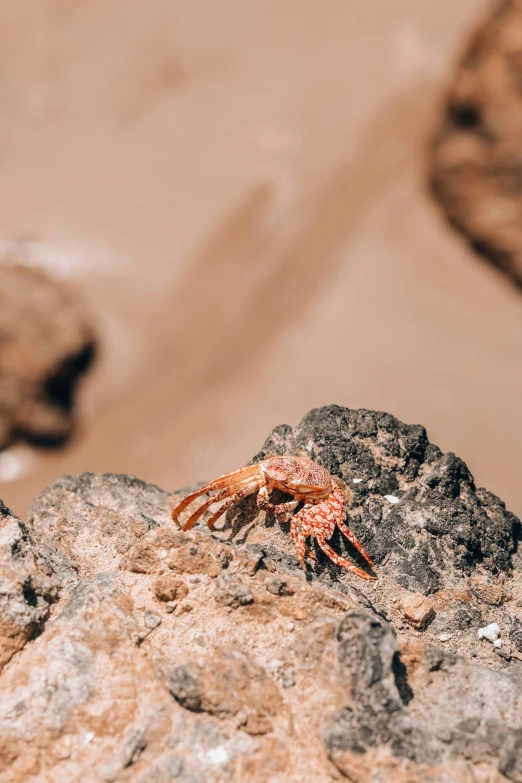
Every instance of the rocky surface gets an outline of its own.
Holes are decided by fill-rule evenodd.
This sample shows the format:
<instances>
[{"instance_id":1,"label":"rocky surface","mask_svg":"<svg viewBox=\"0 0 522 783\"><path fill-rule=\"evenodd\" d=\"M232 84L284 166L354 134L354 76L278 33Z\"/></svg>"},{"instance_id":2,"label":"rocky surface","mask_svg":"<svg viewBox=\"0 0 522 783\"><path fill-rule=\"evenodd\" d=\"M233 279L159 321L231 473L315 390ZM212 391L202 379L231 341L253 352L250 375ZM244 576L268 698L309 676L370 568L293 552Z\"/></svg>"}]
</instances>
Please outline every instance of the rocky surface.
<instances>
[{"instance_id":1,"label":"rocky surface","mask_svg":"<svg viewBox=\"0 0 522 783\"><path fill-rule=\"evenodd\" d=\"M453 82L447 96L444 117L434 143L431 174L433 189L454 226L467 236L473 248L507 272L518 285L522 285L522 102L522 2L518 0L503 0L497 3L494 11L473 34L457 67Z\"/></svg>"},{"instance_id":2,"label":"rocky surface","mask_svg":"<svg viewBox=\"0 0 522 783\"><path fill-rule=\"evenodd\" d=\"M225 781L409 781L522 781L522 628L520 524L497 497L476 487L464 462L429 443L423 427L403 424L387 414L331 406L310 412L297 428L276 427L255 460L271 453L306 454L345 480L353 495L348 521L375 560L378 583L363 582L340 570L316 551L317 561L305 576L296 560L287 526L258 511L253 497L234 506L212 534L203 523L184 534L171 522L170 511L180 497L126 475L88 475L61 478L35 498L27 523L17 520L3 506L0 533L0 665L0 783L127 781L142 783ZM497 622L501 630L498 644L478 636L478 628ZM340 538L334 536L332 546L353 558Z\"/></svg>"},{"instance_id":3,"label":"rocky surface","mask_svg":"<svg viewBox=\"0 0 522 783\"><path fill-rule=\"evenodd\" d=\"M0 269L0 449L19 437L41 445L61 444L69 437L74 427L74 397L77 381L90 365L94 355L95 340L94 333L76 295L64 284L50 279L39 269L2 261Z\"/></svg>"}]
</instances>

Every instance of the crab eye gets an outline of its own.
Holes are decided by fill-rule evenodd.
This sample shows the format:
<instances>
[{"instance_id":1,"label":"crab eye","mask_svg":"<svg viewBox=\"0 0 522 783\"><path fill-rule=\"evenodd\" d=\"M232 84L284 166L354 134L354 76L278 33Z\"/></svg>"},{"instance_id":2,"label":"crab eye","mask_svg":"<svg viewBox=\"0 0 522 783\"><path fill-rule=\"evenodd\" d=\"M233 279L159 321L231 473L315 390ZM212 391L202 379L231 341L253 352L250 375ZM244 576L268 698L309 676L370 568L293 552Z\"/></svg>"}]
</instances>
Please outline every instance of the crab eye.
<instances>
[{"instance_id":1,"label":"crab eye","mask_svg":"<svg viewBox=\"0 0 522 783\"><path fill-rule=\"evenodd\" d=\"M302 483L300 477L295 474L291 474L286 478L286 483L291 486L298 486Z\"/></svg>"}]
</instances>

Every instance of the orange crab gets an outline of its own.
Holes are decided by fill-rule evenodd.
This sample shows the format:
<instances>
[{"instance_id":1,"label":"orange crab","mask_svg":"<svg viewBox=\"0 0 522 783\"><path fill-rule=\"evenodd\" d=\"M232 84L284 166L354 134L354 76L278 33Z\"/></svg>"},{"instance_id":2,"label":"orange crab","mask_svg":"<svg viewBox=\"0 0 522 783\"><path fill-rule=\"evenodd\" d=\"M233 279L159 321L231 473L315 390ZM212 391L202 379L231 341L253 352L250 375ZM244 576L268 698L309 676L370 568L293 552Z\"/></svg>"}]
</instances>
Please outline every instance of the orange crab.
<instances>
[{"instance_id":1,"label":"orange crab","mask_svg":"<svg viewBox=\"0 0 522 783\"><path fill-rule=\"evenodd\" d=\"M224 500L223 505L208 519L208 526L212 527L221 515L234 503L248 495L258 492L257 503L262 510L273 512L280 523L287 521L290 513L303 501L303 506L291 520L290 530L299 561L306 572L305 556L315 557L306 544L307 537L314 537L325 554L338 565L366 580L374 580L378 578L365 572L337 554L325 541L333 535L336 525L372 567L372 560L356 537L345 524L346 509L345 488L343 482L316 463L304 458L293 456L273 456L253 465L230 472L208 483L183 499L172 511L172 518L177 521L180 513L198 497L207 493L219 490L202 504L189 518L181 528L185 531L190 530L206 510L216 502ZM276 505L270 503L269 494L275 488L293 496L294 500Z\"/></svg>"}]
</instances>

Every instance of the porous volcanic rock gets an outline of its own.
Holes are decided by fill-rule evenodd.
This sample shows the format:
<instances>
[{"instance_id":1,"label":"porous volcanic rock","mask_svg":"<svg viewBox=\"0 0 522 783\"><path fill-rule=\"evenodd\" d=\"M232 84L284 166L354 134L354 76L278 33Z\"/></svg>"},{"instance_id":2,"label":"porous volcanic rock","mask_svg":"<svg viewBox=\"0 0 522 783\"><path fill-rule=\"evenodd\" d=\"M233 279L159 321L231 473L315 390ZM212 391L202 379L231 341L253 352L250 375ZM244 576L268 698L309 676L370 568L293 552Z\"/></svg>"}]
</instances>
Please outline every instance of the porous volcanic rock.
<instances>
[{"instance_id":1,"label":"porous volcanic rock","mask_svg":"<svg viewBox=\"0 0 522 783\"><path fill-rule=\"evenodd\" d=\"M492 576L510 572L520 532L520 522L497 497L483 489L477 489L465 463L451 452L445 453L429 442L424 426L403 424L389 414L360 409L352 411L335 405L310 411L295 430L285 426L274 429L256 460L270 453L302 455L314 460L345 481L352 495L348 524L371 554L381 576L388 575L402 588L428 595L451 585L455 579L474 573L479 564L482 573ZM342 537L337 535L334 540L338 549L344 549ZM317 549L321 570L327 564Z\"/></svg>"},{"instance_id":2,"label":"porous volcanic rock","mask_svg":"<svg viewBox=\"0 0 522 783\"><path fill-rule=\"evenodd\" d=\"M522 618L518 520L491 493L476 489L465 463L430 444L422 427L405 425L386 414L330 406L310 412L297 427L276 427L255 460L272 453L307 454L346 482L353 495L347 519L375 560L378 583L360 580L326 560L320 552L305 576L295 556L287 526L258 511L253 497L236 504L213 532L203 522L185 534L171 520L170 511L181 497L129 476L87 474L59 479L36 498L25 524L2 507L0 518L0 718L0 783L131 781L138 783L219 783L278 783L311 780L323 783L341 777L354 781L522 781L522 659L518 647ZM405 605L430 603L430 621L417 626L403 620ZM501 648L477 636L478 627L494 622L500 626ZM356 554L335 536L331 545L352 559Z\"/></svg>"},{"instance_id":3,"label":"porous volcanic rock","mask_svg":"<svg viewBox=\"0 0 522 783\"><path fill-rule=\"evenodd\" d=\"M458 64L446 98L442 120L434 141L430 173L433 190L452 224L467 237L473 248L508 273L518 285L522 283L522 0L501 0L471 37Z\"/></svg>"},{"instance_id":4,"label":"porous volcanic rock","mask_svg":"<svg viewBox=\"0 0 522 783\"><path fill-rule=\"evenodd\" d=\"M60 445L71 435L74 425L74 394L78 379L87 370L94 356L95 338L93 330L77 296L64 284L50 279L45 273L36 268L1 262L0 267L0 449L19 437L41 445Z\"/></svg>"}]
</instances>

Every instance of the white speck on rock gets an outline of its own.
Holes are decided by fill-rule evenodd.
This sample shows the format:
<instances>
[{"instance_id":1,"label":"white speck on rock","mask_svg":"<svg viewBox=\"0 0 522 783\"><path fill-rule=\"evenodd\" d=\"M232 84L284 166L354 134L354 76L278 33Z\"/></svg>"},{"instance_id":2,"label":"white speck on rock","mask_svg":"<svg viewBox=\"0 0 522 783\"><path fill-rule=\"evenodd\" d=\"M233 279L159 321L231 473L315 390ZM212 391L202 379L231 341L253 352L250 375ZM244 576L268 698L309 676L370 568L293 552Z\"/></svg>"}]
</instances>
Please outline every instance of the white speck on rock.
<instances>
[{"instance_id":1,"label":"white speck on rock","mask_svg":"<svg viewBox=\"0 0 522 783\"><path fill-rule=\"evenodd\" d=\"M397 496L391 495L384 495L385 499L389 501L392 504L399 502L399 498Z\"/></svg>"},{"instance_id":2,"label":"white speck on rock","mask_svg":"<svg viewBox=\"0 0 522 783\"><path fill-rule=\"evenodd\" d=\"M492 623L487 626L482 628L479 628L477 634L479 638L483 638L487 639L492 642L494 642L499 638L500 634L500 629L497 623Z\"/></svg>"},{"instance_id":3,"label":"white speck on rock","mask_svg":"<svg viewBox=\"0 0 522 783\"><path fill-rule=\"evenodd\" d=\"M284 662L278 659L273 659L268 662L266 667L267 671L271 674L277 674L282 670L284 666Z\"/></svg>"},{"instance_id":4,"label":"white speck on rock","mask_svg":"<svg viewBox=\"0 0 522 783\"><path fill-rule=\"evenodd\" d=\"M144 624L148 629L153 630L158 627L161 623L161 618L157 615L150 611L145 611Z\"/></svg>"},{"instance_id":5,"label":"white speck on rock","mask_svg":"<svg viewBox=\"0 0 522 783\"><path fill-rule=\"evenodd\" d=\"M209 761L214 764L224 764L228 760L229 756L228 751L223 747L221 746L208 750L206 755Z\"/></svg>"},{"instance_id":6,"label":"white speck on rock","mask_svg":"<svg viewBox=\"0 0 522 783\"><path fill-rule=\"evenodd\" d=\"M88 744L94 739L95 733L91 731L91 732L86 733L84 737L84 743L87 744Z\"/></svg>"},{"instance_id":7,"label":"white speck on rock","mask_svg":"<svg viewBox=\"0 0 522 783\"><path fill-rule=\"evenodd\" d=\"M494 647L497 648L501 648L502 646L502 640L500 639L496 639L493 643Z\"/></svg>"},{"instance_id":8,"label":"white speck on rock","mask_svg":"<svg viewBox=\"0 0 522 783\"><path fill-rule=\"evenodd\" d=\"M451 634L447 633L442 633L441 635L440 633L439 639L440 641L445 642L451 639Z\"/></svg>"},{"instance_id":9,"label":"white speck on rock","mask_svg":"<svg viewBox=\"0 0 522 783\"><path fill-rule=\"evenodd\" d=\"M362 482L364 480L361 478L354 478L353 481L353 483L357 484Z\"/></svg>"}]
</instances>

